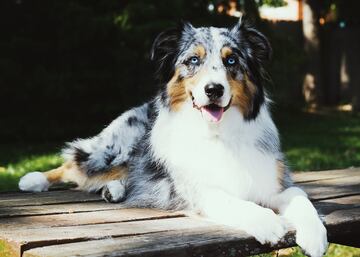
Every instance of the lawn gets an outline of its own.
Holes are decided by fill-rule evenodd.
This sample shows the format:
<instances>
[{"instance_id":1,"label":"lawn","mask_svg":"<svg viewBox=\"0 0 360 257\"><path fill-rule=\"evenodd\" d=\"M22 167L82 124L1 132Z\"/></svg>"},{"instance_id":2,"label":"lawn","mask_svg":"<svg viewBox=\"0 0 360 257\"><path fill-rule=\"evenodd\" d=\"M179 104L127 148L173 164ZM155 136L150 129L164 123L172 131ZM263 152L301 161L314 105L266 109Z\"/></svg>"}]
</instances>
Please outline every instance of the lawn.
<instances>
[{"instance_id":1,"label":"lawn","mask_svg":"<svg viewBox=\"0 0 360 257\"><path fill-rule=\"evenodd\" d=\"M274 118L279 128L284 151L293 170L298 171L318 170L342 168L346 168L354 166L360 166L360 115L355 115L347 112L327 111L312 113L302 111L292 110L282 111L286 108L274 107ZM40 140L42 142L28 143L4 144L0 146L0 191L16 190L18 181L21 176L27 172L35 170L43 171L58 166L62 162L61 158L58 154L64 142L55 141L53 142ZM331 257L360 257L360 249L347 247L336 245L331 245L326 256ZM267 257L274 256L303 257L298 248L290 248L284 252L262 255ZM51 139L51 134L48 130L47 133Z\"/></svg>"},{"instance_id":2,"label":"lawn","mask_svg":"<svg viewBox=\"0 0 360 257\"><path fill-rule=\"evenodd\" d=\"M326 111L311 113L299 111L292 111L283 113L278 110L275 115L275 119L280 131L284 151L293 170L300 171L334 169L360 166L360 114L356 115L348 112Z\"/></svg>"}]
</instances>

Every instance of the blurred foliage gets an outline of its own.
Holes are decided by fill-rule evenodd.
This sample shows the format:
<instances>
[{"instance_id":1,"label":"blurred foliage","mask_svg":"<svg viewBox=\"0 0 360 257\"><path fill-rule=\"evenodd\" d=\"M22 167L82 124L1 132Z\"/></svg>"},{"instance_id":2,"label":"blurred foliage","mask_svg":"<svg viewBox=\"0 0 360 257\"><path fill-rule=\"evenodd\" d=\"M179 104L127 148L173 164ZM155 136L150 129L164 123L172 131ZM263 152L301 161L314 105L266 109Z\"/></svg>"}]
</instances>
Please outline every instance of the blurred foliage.
<instances>
[{"instance_id":1,"label":"blurred foliage","mask_svg":"<svg viewBox=\"0 0 360 257\"><path fill-rule=\"evenodd\" d=\"M279 7L287 5L287 2L283 0L258 0L257 2L259 6L264 5L266 5L274 7Z\"/></svg>"},{"instance_id":2,"label":"blurred foliage","mask_svg":"<svg viewBox=\"0 0 360 257\"><path fill-rule=\"evenodd\" d=\"M8 0L0 2L0 95L0 109L1 123L8 126L0 126L0 137L3 142L50 140L69 140L75 137L90 135L130 106L140 104L156 93L157 87L152 74L155 69L148 58L152 42L159 32L169 27L175 26L182 20L187 20L198 26L210 25L217 26L229 26L235 23L238 19L208 11L209 0L175 0L170 2L165 0L152 1L148 0L108 0L104 1L90 0L86 1L80 0ZM296 95L300 88L297 79L301 74L300 70L302 63L301 53L298 49L301 43L292 33L278 33L274 26L261 21L257 26L269 36L274 48L275 59L269 66L270 73L274 80L269 85L269 91L276 91L277 101L287 100L288 93ZM43 132L37 133L40 128Z\"/></svg>"}]
</instances>

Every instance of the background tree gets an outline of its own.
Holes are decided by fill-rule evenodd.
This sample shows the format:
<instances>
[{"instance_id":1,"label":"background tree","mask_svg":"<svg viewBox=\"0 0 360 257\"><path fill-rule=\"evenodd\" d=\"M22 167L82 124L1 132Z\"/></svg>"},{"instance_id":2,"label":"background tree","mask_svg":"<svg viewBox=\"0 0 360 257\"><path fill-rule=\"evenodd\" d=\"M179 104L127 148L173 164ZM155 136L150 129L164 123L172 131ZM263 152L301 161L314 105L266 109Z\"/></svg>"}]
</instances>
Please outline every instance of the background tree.
<instances>
[{"instance_id":1,"label":"background tree","mask_svg":"<svg viewBox=\"0 0 360 257\"><path fill-rule=\"evenodd\" d=\"M303 83L303 92L306 102L311 105L319 105L322 101L322 89L321 66L320 43L320 30L319 26L320 10L320 2L317 0L303 0L303 22L304 48L305 54L307 58L305 71L305 75Z\"/></svg>"}]
</instances>

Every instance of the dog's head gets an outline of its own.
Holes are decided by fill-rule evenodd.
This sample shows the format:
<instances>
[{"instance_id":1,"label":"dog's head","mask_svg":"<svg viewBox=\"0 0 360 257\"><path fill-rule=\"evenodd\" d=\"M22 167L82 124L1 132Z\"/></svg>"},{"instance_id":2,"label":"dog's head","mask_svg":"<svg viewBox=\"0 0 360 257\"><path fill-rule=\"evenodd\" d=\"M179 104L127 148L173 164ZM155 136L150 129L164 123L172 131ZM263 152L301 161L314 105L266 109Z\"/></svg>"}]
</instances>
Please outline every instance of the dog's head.
<instances>
[{"instance_id":1,"label":"dog's head","mask_svg":"<svg viewBox=\"0 0 360 257\"><path fill-rule=\"evenodd\" d=\"M167 30L159 35L154 42L151 55L158 67L158 78L166 86L162 98L172 111L178 111L184 103L192 103L193 107L202 113L203 117L210 122L220 122L225 111L232 106L237 107L242 114L245 120L255 119L264 100L263 82L264 78L264 63L270 58L271 48L265 36L244 22L240 22L231 28L204 27L196 28L188 23L183 24L180 28Z\"/></svg>"}]
</instances>

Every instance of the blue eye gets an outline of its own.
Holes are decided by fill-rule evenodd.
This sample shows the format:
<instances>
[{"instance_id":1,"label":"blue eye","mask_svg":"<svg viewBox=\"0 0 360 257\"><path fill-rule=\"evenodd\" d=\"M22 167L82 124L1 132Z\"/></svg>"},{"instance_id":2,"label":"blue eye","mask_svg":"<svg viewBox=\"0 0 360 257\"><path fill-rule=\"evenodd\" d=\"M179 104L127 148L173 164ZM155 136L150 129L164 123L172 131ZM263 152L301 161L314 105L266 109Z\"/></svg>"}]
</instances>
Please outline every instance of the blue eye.
<instances>
[{"instance_id":1,"label":"blue eye","mask_svg":"<svg viewBox=\"0 0 360 257\"><path fill-rule=\"evenodd\" d=\"M198 64L200 60L199 59L197 56L194 56L190 58L190 60L191 64L195 65Z\"/></svg>"},{"instance_id":2,"label":"blue eye","mask_svg":"<svg viewBox=\"0 0 360 257\"><path fill-rule=\"evenodd\" d=\"M232 57L229 57L229 59L228 57L226 61L228 65L234 65L236 63L236 59Z\"/></svg>"}]
</instances>

